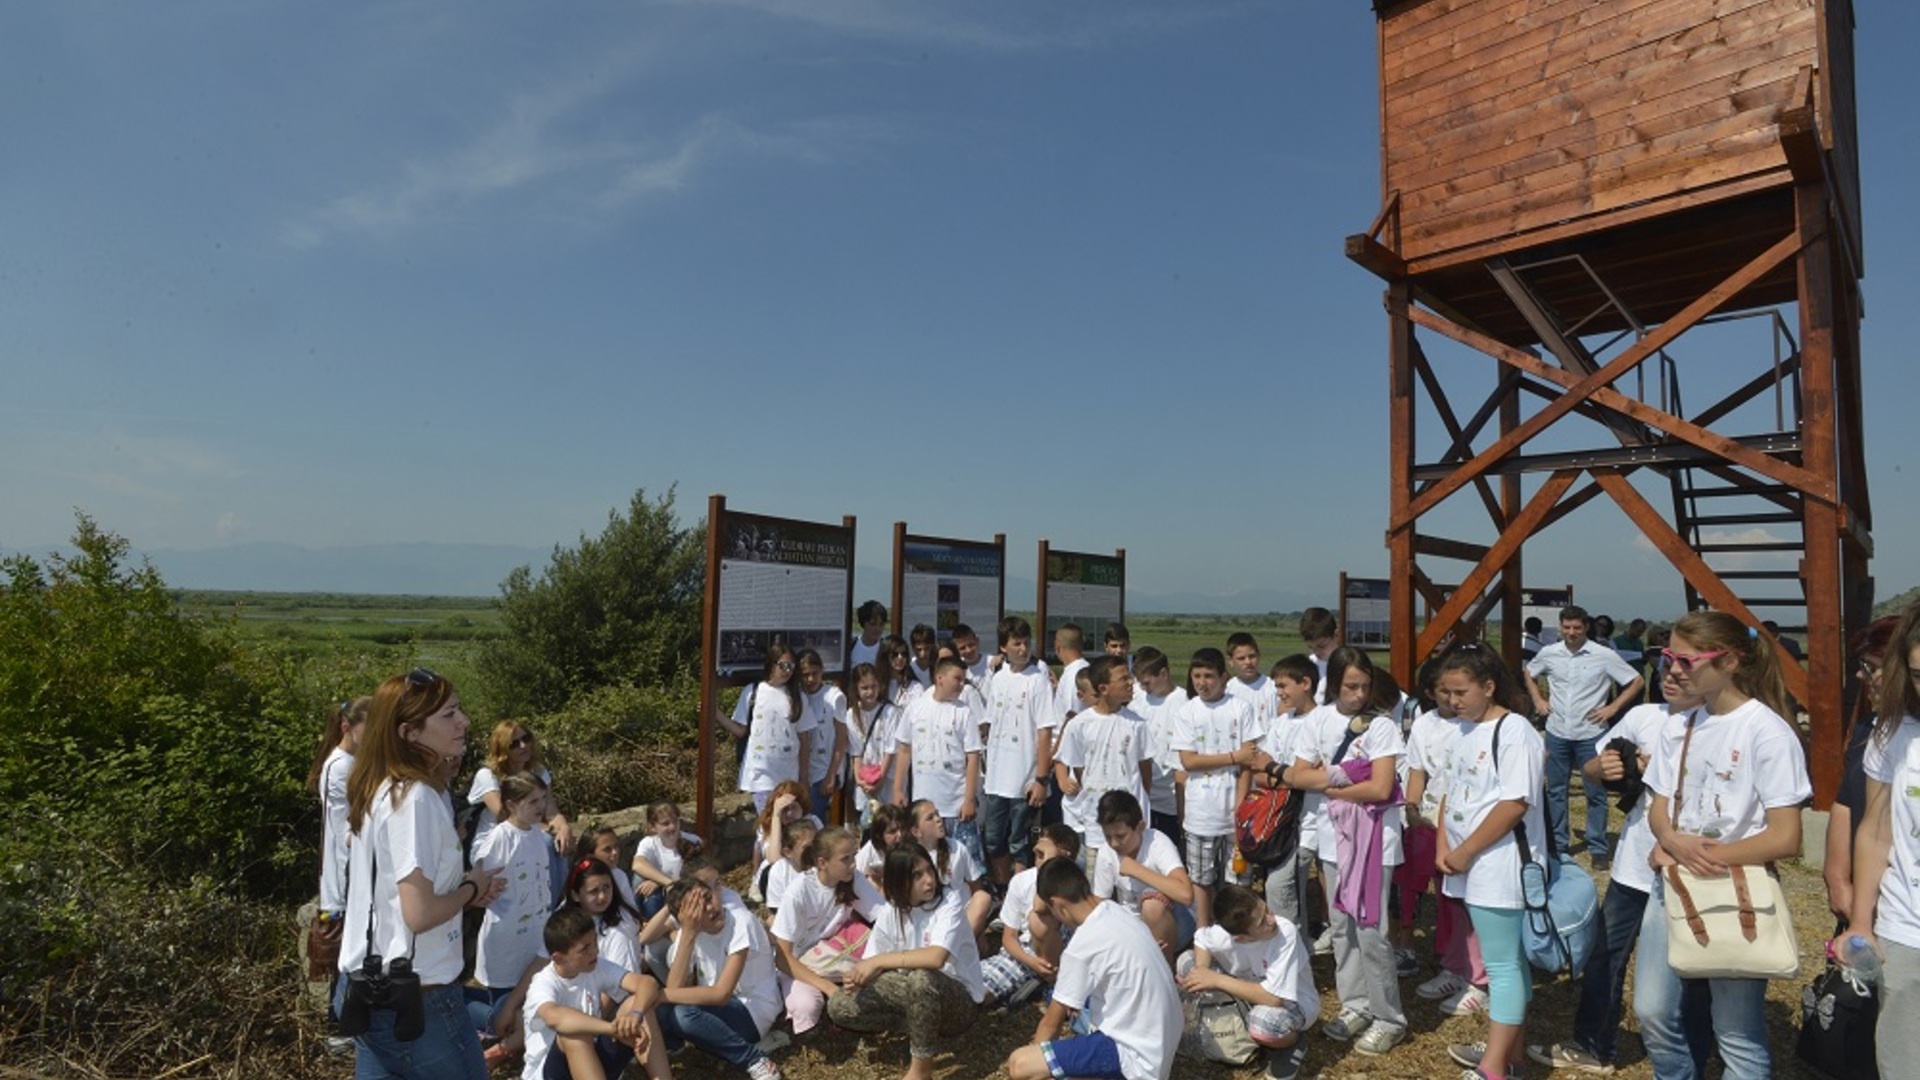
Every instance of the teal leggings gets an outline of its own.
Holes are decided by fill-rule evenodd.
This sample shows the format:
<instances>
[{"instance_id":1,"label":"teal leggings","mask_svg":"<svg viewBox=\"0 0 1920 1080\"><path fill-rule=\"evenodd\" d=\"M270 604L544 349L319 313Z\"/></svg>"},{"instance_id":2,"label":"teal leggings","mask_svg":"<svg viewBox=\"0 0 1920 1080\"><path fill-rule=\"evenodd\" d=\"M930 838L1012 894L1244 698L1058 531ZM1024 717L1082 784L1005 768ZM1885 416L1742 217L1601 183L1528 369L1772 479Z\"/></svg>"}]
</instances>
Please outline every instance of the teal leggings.
<instances>
[{"instance_id":1,"label":"teal leggings","mask_svg":"<svg viewBox=\"0 0 1920 1080\"><path fill-rule=\"evenodd\" d=\"M1479 943L1488 981L1490 1000L1488 1012L1491 1022L1515 1026L1523 1024L1532 989L1530 967L1523 954L1522 941L1524 911L1520 909L1494 909L1469 904L1468 912Z\"/></svg>"}]
</instances>

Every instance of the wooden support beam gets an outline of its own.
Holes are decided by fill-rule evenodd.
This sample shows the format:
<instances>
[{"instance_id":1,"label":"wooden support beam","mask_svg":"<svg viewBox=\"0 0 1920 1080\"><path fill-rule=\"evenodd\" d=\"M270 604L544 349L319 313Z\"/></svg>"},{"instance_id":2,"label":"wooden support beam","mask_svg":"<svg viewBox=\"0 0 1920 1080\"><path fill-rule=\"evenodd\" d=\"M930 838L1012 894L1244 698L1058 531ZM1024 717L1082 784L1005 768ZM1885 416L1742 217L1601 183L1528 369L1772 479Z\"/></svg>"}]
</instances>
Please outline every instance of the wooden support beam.
<instances>
[{"instance_id":1,"label":"wooden support beam","mask_svg":"<svg viewBox=\"0 0 1920 1080\"><path fill-rule=\"evenodd\" d=\"M1843 534L1839 508L1831 502L1808 499L1803 511L1805 593L1807 600L1806 667L1802 688L1794 694L1811 717L1809 768L1816 808L1826 809L1836 797L1844 766L1843 688L1846 677L1840 539ZM1802 244L1797 270L1802 365L1800 414L1803 433L1803 462L1808 471L1831 478L1838 475L1838 433L1835 427L1834 279L1831 258L1832 228L1823 176L1795 184L1798 231Z\"/></svg>"},{"instance_id":2,"label":"wooden support beam","mask_svg":"<svg viewBox=\"0 0 1920 1080\"><path fill-rule=\"evenodd\" d=\"M1396 518L1405 513L1412 496L1412 472L1415 450L1415 381L1412 358L1414 346L1409 283L1403 278L1390 283L1386 293L1389 324L1389 463L1390 509ZM1413 670L1414 590L1412 586L1418 572L1415 557L1416 530L1409 523L1388 534L1389 564L1390 667L1395 678L1404 686L1411 684Z\"/></svg>"},{"instance_id":3,"label":"wooden support beam","mask_svg":"<svg viewBox=\"0 0 1920 1080\"><path fill-rule=\"evenodd\" d=\"M1419 636L1416 652L1419 657L1425 658L1477 600L1509 560L1534 533L1540 522L1580 475L1576 470L1554 473L1527 502L1513 521L1490 548L1487 554L1462 581Z\"/></svg>"},{"instance_id":4,"label":"wooden support beam","mask_svg":"<svg viewBox=\"0 0 1920 1080\"><path fill-rule=\"evenodd\" d=\"M1578 395L1606 408L1631 416L1727 461L1763 475L1830 504L1837 500L1836 486L1831 476L1823 477L1807 469L1780 460L1629 397L1605 386L1587 386L1592 378L1576 380L1570 373L1496 340L1416 309L1412 315L1413 321L1539 377L1563 385L1567 394L1528 421L1529 425L1545 414L1563 415L1575 406L1566 399ZM1414 502L1414 509L1443 489L1450 491L1490 468L1496 459L1480 462L1501 447L1497 444L1460 470L1467 474L1449 488L1447 480L1433 485ZM1614 367L1616 359L1602 373ZM1501 456L1515 448L1508 447Z\"/></svg>"},{"instance_id":5,"label":"wooden support beam","mask_svg":"<svg viewBox=\"0 0 1920 1080\"><path fill-rule=\"evenodd\" d=\"M1464 458L1471 445L1471 436L1459 424L1443 387L1434 373L1416 337L1412 342L1412 363L1434 406L1443 426L1454 441L1444 458ZM1496 530L1503 529L1507 521L1486 477L1479 477L1474 480L1474 485Z\"/></svg>"},{"instance_id":6,"label":"wooden support beam","mask_svg":"<svg viewBox=\"0 0 1920 1080\"><path fill-rule=\"evenodd\" d=\"M1409 528L1413 521L1492 465L1657 352L1750 285L1766 275L1797 250L1801 241L1796 233L1782 239L1594 373L1565 386L1567 392L1480 453L1451 478L1435 484L1410 501L1404 509L1390 518L1390 528L1396 532ZM1566 374L1500 342L1414 309L1408 315L1413 320L1506 361L1511 356L1525 358L1530 365ZM1474 341L1497 347L1500 353L1483 348Z\"/></svg>"},{"instance_id":7,"label":"wooden support beam","mask_svg":"<svg viewBox=\"0 0 1920 1080\"><path fill-rule=\"evenodd\" d=\"M1691 547L1618 471L1609 469L1594 469L1594 478L1648 540L1657 547L1712 608L1734 615L1752 627L1758 628L1763 621L1746 606ZM1807 672L1775 643L1789 691L1797 700L1804 700L1807 689Z\"/></svg>"},{"instance_id":8,"label":"wooden support beam","mask_svg":"<svg viewBox=\"0 0 1920 1080\"><path fill-rule=\"evenodd\" d=\"M1604 492L1597 482L1590 482L1579 490L1559 502L1540 523L1535 532L1543 531L1558 523L1562 519ZM1631 473L1635 469L1623 467L1616 470L1623 476Z\"/></svg>"},{"instance_id":9,"label":"wooden support beam","mask_svg":"<svg viewBox=\"0 0 1920 1080\"><path fill-rule=\"evenodd\" d=\"M1419 534L1415 540L1414 549L1417 555L1428 555L1470 562L1479 562L1489 550L1486 546L1424 534Z\"/></svg>"},{"instance_id":10,"label":"wooden support beam","mask_svg":"<svg viewBox=\"0 0 1920 1080\"><path fill-rule=\"evenodd\" d=\"M1381 279L1391 282L1405 278L1406 264L1401 258L1370 235L1356 234L1345 238L1345 254L1350 260Z\"/></svg>"}]
</instances>

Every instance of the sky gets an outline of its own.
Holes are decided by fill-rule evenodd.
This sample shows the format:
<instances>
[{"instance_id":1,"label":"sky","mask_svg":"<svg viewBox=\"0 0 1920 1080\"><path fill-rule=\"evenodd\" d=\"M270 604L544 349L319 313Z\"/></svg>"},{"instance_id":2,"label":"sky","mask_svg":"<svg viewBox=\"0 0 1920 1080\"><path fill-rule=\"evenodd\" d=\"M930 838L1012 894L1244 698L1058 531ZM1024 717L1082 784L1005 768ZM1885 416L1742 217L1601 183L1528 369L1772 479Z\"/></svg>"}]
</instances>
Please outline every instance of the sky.
<instances>
[{"instance_id":1,"label":"sky","mask_svg":"<svg viewBox=\"0 0 1920 1080\"><path fill-rule=\"evenodd\" d=\"M1331 604L1339 574L1386 575L1386 337L1378 282L1341 255L1380 207L1375 20L1366 3L831 0L649 0L551 5L415 0L337 4L217 0L146 6L63 0L9 5L0 45L0 378L0 548L46 551L70 535L78 509L147 550L195 551L269 540L319 548L402 542L550 547L596 531L636 491L676 491L690 517L717 491L739 510L860 525L860 563L885 566L895 520L922 534L1008 539L1013 570L1030 575L1035 541L1086 552L1126 548L1132 590L1217 595L1260 589ZM1920 135L1900 63L1920 33L1911 5L1861 5L1857 50L1865 215L1867 433L1882 596L1920 582L1907 410L1920 391L1899 317L1920 282L1920 226L1900 196L1920 169ZM1679 579L1619 512L1594 504L1527 546L1529 585L1571 584L1602 608L1652 614L1680 609ZM1711 341L1682 362L1732 370ZM1455 536L1476 540L1468 495Z\"/></svg>"}]
</instances>

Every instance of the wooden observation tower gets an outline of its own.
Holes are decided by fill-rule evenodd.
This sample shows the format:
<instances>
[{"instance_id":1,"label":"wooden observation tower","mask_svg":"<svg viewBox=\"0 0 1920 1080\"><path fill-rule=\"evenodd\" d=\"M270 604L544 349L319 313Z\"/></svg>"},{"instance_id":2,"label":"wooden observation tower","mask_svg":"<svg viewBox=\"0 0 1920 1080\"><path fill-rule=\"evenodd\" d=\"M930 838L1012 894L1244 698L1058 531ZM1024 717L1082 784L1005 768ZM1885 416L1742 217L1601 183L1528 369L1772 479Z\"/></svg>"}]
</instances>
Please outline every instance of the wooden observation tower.
<instances>
[{"instance_id":1,"label":"wooden observation tower","mask_svg":"<svg viewBox=\"0 0 1920 1080\"><path fill-rule=\"evenodd\" d=\"M1347 256L1385 281L1390 336L1392 659L1402 684L1440 643L1496 614L1509 629L1520 625L1523 543L1595 499L1612 502L1684 578L1687 604L1732 612L1756 628L1769 618L1806 643L1804 664L1781 649L1790 691L1812 717L1812 769L1818 806L1831 802L1841 774L1845 638L1871 611L1871 519L1861 435L1859 328L1862 266L1850 0L1402 0L1378 3L1383 209L1366 233L1348 238ZM1753 355L1688 345L1733 330L1730 320L1750 320ZM1486 544L1427 532L1483 511L1492 524ZM1472 366L1442 382L1439 363L1422 346L1444 340ZM1726 381L1700 400L1681 391L1710 374ZM1424 629L1415 623L1417 599L1436 612ZM1517 660L1518 633L1505 634L1510 661Z\"/></svg>"}]
</instances>

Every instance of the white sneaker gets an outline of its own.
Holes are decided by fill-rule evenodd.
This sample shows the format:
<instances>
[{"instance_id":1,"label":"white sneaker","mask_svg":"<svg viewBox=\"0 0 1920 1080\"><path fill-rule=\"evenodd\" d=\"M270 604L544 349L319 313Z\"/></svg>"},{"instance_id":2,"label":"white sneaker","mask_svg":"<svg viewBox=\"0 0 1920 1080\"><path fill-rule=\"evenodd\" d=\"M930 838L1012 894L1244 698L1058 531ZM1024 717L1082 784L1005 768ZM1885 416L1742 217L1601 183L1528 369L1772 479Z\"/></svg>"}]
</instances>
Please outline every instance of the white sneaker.
<instances>
[{"instance_id":1,"label":"white sneaker","mask_svg":"<svg viewBox=\"0 0 1920 1080\"><path fill-rule=\"evenodd\" d=\"M1441 1001L1438 1007L1444 1014L1456 1016L1468 1015L1484 1012L1489 1004L1488 992L1478 987L1469 986Z\"/></svg>"},{"instance_id":2,"label":"white sneaker","mask_svg":"<svg viewBox=\"0 0 1920 1080\"><path fill-rule=\"evenodd\" d=\"M791 1037L783 1030L777 1027L772 1027L758 1042L756 1046L762 1053L769 1054L786 1048L791 1045Z\"/></svg>"},{"instance_id":3,"label":"white sneaker","mask_svg":"<svg viewBox=\"0 0 1920 1080\"><path fill-rule=\"evenodd\" d=\"M1344 1007L1335 1019L1323 1024L1322 1031L1326 1036L1337 1041L1346 1042L1365 1032L1372 1023L1372 1018L1367 1014L1356 1009Z\"/></svg>"},{"instance_id":4,"label":"white sneaker","mask_svg":"<svg viewBox=\"0 0 1920 1080\"><path fill-rule=\"evenodd\" d=\"M1333 931L1330 925L1315 939L1312 949L1314 956L1328 956L1333 954Z\"/></svg>"},{"instance_id":5,"label":"white sneaker","mask_svg":"<svg viewBox=\"0 0 1920 1080\"><path fill-rule=\"evenodd\" d=\"M1450 971L1443 970L1439 974L1416 987L1415 991L1418 996L1427 1000L1440 1000L1457 994L1469 986L1468 981Z\"/></svg>"},{"instance_id":6,"label":"white sneaker","mask_svg":"<svg viewBox=\"0 0 1920 1080\"><path fill-rule=\"evenodd\" d=\"M783 1080L783 1075L777 1064L770 1058L763 1057L753 1061L746 1070L750 1080Z\"/></svg>"},{"instance_id":7,"label":"white sneaker","mask_svg":"<svg viewBox=\"0 0 1920 1080\"><path fill-rule=\"evenodd\" d=\"M1355 1048L1362 1053L1375 1056L1385 1055L1407 1038L1407 1028L1373 1022L1355 1043Z\"/></svg>"}]
</instances>

